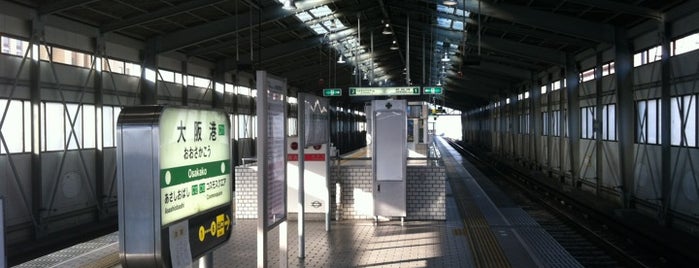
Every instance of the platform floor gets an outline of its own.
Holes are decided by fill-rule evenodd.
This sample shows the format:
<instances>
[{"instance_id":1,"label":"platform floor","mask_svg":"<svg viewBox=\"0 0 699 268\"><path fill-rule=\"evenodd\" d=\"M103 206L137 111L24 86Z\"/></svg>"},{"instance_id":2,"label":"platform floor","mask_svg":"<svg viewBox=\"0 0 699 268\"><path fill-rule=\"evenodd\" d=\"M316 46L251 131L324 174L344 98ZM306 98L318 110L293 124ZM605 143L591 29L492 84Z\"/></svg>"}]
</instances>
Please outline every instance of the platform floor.
<instances>
[{"instance_id":1,"label":"platform floor","mask_svg":"<svg viewBox=\"0 0 699 268\"><path fill-rule=\"evenodd\" d=\"M440 139L436 143L441 152L442 162L447 168L447 221L406 221L402 227L400 220L382 221L377 224L370 220L348 221L332 221L331 232L326 232L324 221L306 221L306 258L298 258L297 226L295 221L288 221L288 267L582 267L561 246L520 208L501 204L504 197L488 197L492 192L486 184L486 192L463 166L461 157ZM117 232L55 253L20 265L15 267L119 267ZM233 227L231 240L214 251L214 267L256 267L256 220L238 220ZM269 233L268 267L279 267L278 227ZM199 267L196 261L191 267Z\"/></svg>"}]
</instances>

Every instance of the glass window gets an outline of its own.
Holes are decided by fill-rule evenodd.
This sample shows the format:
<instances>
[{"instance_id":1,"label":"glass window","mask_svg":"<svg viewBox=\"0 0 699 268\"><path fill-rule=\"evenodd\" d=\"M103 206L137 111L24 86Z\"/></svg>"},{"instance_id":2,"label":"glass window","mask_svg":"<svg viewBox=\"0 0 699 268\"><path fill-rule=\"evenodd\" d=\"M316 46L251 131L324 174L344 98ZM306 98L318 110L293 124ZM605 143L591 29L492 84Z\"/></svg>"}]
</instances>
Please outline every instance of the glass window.
<instances>
[{"instance_id":1,"label":"glass window","mask_svg":"<svg viewBox=\"0 0 699 268\"><path fill-rule=\"evenodd\" d=\"M114 107L104 106L103 109L103 115L102 113L103 121L102 119L103 127L102 125L103 131L103 147L115 147L114 141L114 137L115 129L113 128L114 124Z\"/></svg>"},{"instance_id":2,"label":"glass window","mask_svg":"<svg viewBox=\"0 0 699 268\"><path fill-rule=\"evenodd\" d=\"M584 71L580 74L582 82L590 81L595 79L594 75L595 69L594 67L593 69L591 69Z\"/></svg>"},{"instance_id":3,"label":"glass window","mask_svg":"<svg viewBox=\"0 0 699 268\"><path fill-rule=\"evenodd\" d=\"M678 55L699 49L699 33L696 33L682 38L680 38L673 42L674 44L674 51L673 55Z\"/></svg>"},{"instance_id":4,"label":"glass window","mask_svg":"<svg viewBox=\"0 0 699 268\"><path fill-rule=\"evenodd\" d=\"M44 115L42 119L43 123L42 136L44 151L50 151L63 150L65 146L64 141L65 143L65 114L63 105L60 103L46 102L44 105Z\"/></svg>"},{"instance_id":5,"label":"glass window","mask_svg":"<svg viewBox=\"0 0 699 268\"><path fill-rule=\"evenodd\" d=\"M162 81L175 83L175 74L174 72L160 69L157 71L159 72L159 76L158 79Z\"/></svg>"},{"instance_id":6,"label":"glass window","mask_svg":"<svg viewBox=\"0 0 699 268\"><path fill-rule=\"evenodd\" d=\"M660 119L660 101L656 98L651 100L637 101L637 139L638 143L657 144L659 143L661 138L660 131L657 130L661 127L659 119Z\"/></svg>"},{"instance_id":7,"label":"glass window","mask_svg":"<svg viewBox=\"0 0 699 268\"><path fill-rule=\"evenodd\" d=\"M581 138L586 139L595 139L596 135L594 125L596 117L596 107L593 106L589 107L585 107L581 108Z\"/></svg>"},{"instance_id":8,"label":"glass window","mask_svg":"<svg viewBox=\"0 0 699 268\"><path fill-rule=\"evenodd\" d=\"M696 103L694 95L686 95L688 96L676 97L671 98L671 144L677 146L685 146L696 147L697 143L696 142Z\"/></svg>"},{"instance_id":9,"label":"glass window","mask_svg":"<svg viewBox=\"0 0 699 268\"><path fill-rule=\"evenodd\" d=\"M305 22L313 19L313 17L307 12L301 12L294 15L303 22Z\"/></svg>"},{"instance_id":10,"label":"glass window","mask_svg":"<svg viewBox=\"0 0 699 268\"><path fill-rule=\"evenodd\" d=\"M124 74L128 74L127 75L140 77L141 75L141 66L133 63L129 63L127 62L126 61L125 66Z\"/></svg>"},{"instance_id":11,"label":"glass window","mask_svg":"<svg viewBox=\"0 0 699 268\"><path fill-rule=\"evenodd\" d=\"M95 148L96 134L95 105L83 105L82 111L83 115L83 140L81 144L83 148Z\"/></svg>"},{"instance_id":12,"label":"glass window","mask_svg":"<svg viewBox=\"0 0 699 268\"><path fill-rule=\"evenodd\" d=\"M546 85L543 85L540 87L541 91L541 95L546 94L547 90L547 89Z\"/></svg>"},{"instance_id":13,"label":"glass window","mask_svg":"<svg viewBox=\"0 0 699 268\"><path fill-rule=\"evenodd\" d=\"M25 140L24 135L25 126L27 118L23 118L25 105L19 100L13 100L9 102L9 107L7 107L9 101L5 99L0 99L0 119L7 108L8 110L5 116L5 120L0 131L2 131L6 144L2 144L2 140L0 140L0 154L6 154L5 145L6 145L10 153L19 153L24 151L26 147L24 144Z\"/></svg>"},{"instance_id":14,"label":"glass window","mask_svg":"<svg viewBox=\"0 0 699 268\"><path fill-rule=\"evenodd\" d=\"M75 104L66 104L67 113L64 113L65 119L65 130L64 128L66 139L68 144L67 149L72 150L79 148L78 143L82 143L82 135L83 137L82 128L82 112L80 108L79 110L79 105Z\"/></svg>"},{"instance_id":15,"label":"glass window","mask_svg":"<svg viewBox=\"0 0 699 268\"><path fill-rule=\"evenodd\" d=\"M104 61L105 66L103 68L104 70L116 73L123 74L125 73L125 62L112 59L110 59L106 60L108 61Z\"/></svg>"},{"instance_id":16,"label":"glass window","mask_svg":"<svg viewBox=\"0 0 699 268\"><path fill-rule=\"evenodd\" d=\"M602 136L603 140L609 140L613 141L617 140L616 128L615 111L615 104L609 104L603 106L602 124Z\"/></svg>"}]
</instances>

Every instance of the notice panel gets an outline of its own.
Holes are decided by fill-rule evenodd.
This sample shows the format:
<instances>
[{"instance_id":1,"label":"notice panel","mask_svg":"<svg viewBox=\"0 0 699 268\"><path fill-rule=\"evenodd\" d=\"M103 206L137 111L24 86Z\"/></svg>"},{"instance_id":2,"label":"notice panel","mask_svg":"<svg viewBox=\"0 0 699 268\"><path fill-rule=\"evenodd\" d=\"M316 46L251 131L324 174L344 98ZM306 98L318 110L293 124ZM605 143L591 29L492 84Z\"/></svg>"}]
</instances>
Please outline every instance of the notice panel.
<instances>
[{"instance_id":1,"label":"notice panel","mask_svg":"<svg viewBox=\"0 0 699 268\"><path fill-rule=\"evenodd\" d=\"M299 100L303 102L304 114L305 119L304 122L304 127L305 145L308 146L324 144L329 143L329 103L328 99L319 97L305 93L299 93Z\"/></svg>"},{"instance_id":2,"label":"notice panel","mask_svg":"<svg viewBox=\"0 0 699 268\"><path fill-rule=\"evenodd\" d=\"M262 214L266 215L266 227L271 228L286 218L286 155L285 151L286 143L286 84L285 80L276 78L267 74L266 72L258 71L258 106L257 108L259 137L258 146L258 163L261 167L264 190L265 205L266 211Z\"/></svg>"},{"instance_id":3,"label":"notice panel","mask_svg":"<svg viewBox=\"0 0 699 268\"><path fill-rule=\"evenodd\" d=\"M231 202L230 150L227 130L229 122L223 113L210 111L170 108L163 111L160 123L160 166L161 222L163 226L173 222Z\"/></svg>"}]
</instances>

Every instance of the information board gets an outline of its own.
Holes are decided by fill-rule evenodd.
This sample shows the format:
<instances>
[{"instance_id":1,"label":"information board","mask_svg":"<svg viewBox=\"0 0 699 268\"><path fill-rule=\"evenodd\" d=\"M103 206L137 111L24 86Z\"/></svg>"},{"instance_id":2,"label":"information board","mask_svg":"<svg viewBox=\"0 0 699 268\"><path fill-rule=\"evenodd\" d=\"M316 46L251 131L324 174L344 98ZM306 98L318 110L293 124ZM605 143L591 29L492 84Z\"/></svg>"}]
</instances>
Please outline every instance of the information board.
<instances>
[{"instance_id":1,"label":"information board","mask_svg":"<svg viewBox=\"0 0 699 268\"><path fill-rule=\"evenodd\" d=\"M324 144L328 143L329 139L329 103L328 99L319 97L305 93L298 93L298 98L302 103L299 108L303 108L305 120L304 121L305 126L304 131L305 141L305 145L308 146Z\"/></svg>"},{"instance_id":2,"label":"information board","mask_svg":"<svg viewBox=\"0 0 699 268\"><path fill-rule=\"evenodd\" d=\"M349 96L383 96L406 95L421 95L420 87L349 87Z\"/></svg>"},{"instance_id":3,"label":"information board","mask_svg":"<svg viewBox=\"0 0 699 268\"><path fill-rule=\"evenodd\" d=\"M270 76L265 72L257 71L258 103L257 109L258 121L258 132L260 141L258 141L258 164L262 168L257 172L262 172L261 176L263 180L265 204L262 205L267 210L262 214L266 216L266 228L272 228L279 222L286 219L286 128L286 80Z\"/></svg>"},{"instance_id":4,"label":"information board","mask_svg":"<svg viewBox=\"0 0 699 268\"><path fill-rule=\"evenodd\" d=\"M220 112L177 108L171 108L164 111L160 119L160 166L161 222L163 226L224 204L230 203L232 184L231 176L229 139L227 131L229 122L225 115Z\"/></svg>"}]
</instances>

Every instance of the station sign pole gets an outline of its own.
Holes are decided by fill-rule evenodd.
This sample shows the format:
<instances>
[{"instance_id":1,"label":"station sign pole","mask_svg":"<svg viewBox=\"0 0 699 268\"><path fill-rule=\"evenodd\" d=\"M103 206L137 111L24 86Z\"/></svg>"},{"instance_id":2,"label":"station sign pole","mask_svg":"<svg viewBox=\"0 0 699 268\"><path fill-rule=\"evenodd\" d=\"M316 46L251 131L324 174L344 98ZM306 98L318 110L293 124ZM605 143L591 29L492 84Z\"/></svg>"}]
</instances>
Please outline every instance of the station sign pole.
<instances>
[{"instance_id":1,"label":"station sign pole","mask_svg":"<svg viewBox=\"0 0 699 268\"><path fill-rule=\"evenodd\" d=\"M120 258L123 267L189 267L195 258L204 257L230 239L233 216L232 211L232 193L233 183L231 174L230 123L224 111L158 106L135 106L123 108L117 126L117 164ZM213 261L204 258L205 263Z\"/></svg>"}]
</instances>

